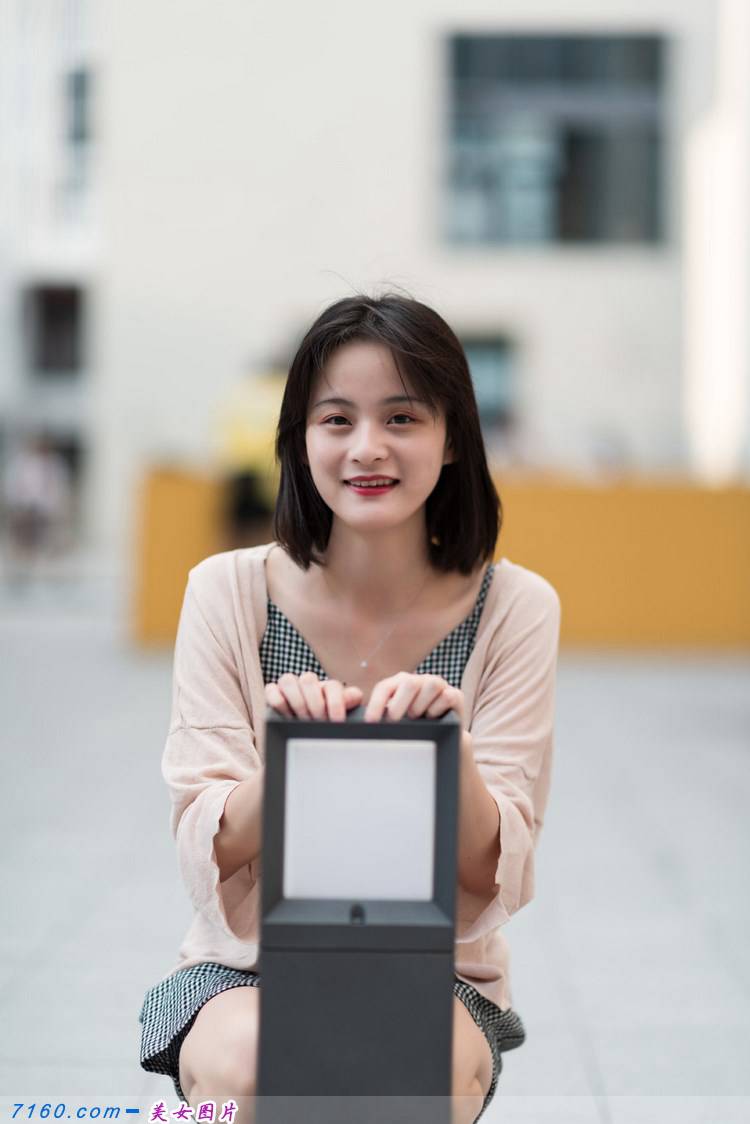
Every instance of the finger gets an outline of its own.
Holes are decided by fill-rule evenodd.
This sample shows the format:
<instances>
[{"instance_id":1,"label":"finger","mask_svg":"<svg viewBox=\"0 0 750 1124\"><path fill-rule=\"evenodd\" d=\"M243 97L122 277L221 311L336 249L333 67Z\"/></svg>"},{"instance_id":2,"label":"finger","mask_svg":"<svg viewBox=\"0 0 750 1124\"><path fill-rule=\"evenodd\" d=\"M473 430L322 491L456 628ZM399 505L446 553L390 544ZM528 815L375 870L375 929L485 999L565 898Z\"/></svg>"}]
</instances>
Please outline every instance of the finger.
<instances>
[{"instance_id":1,"label":"finger","mask_svg":"<svg viewBox=\"0 0 750 1124\"><path fill-rule=\"evenodd\" d=\"M389 719L396 721L401 719L427 685L421 683L422 676L415 676L410 679L401 683L386 704L385 710ZM435 688L431 688L430 699L434 694Z\"/></svg>"},{"instance_id":2,"label":"finger","mask_svg":"<svg viewBox=\"0 0 750 1124\"><path fill-rule=\"evenodd\" d=\"M344 700L344 688L340 681L334 680L327 680L322 683L322 691L324 698L328 718L332 721L343 721L346 716L346 710Z\"/></svg>"},{"instance_id":3,"label":"finger","mask_svg":"<svg viewBox=\"0 0 750 1124\"><path fill-rule=\"evenodd\" d=\"M292 717L292 713L282 693L276 684L267 684L265 690L267 702L271 707L287 717Z\"/></svg>"},{"instance_id":4,"label":"finger","mask_svg":"<svg viewBox=\"0 0 750 1124\"><path fill-rule=\"evenodd\" d=\"M417 718L427 714L431 705L437 700L444 690L445 684L444 680L431 677L421 684L418 692L406 709L406 716L410 718Z\"/></svg>"},{"instance_id":5,"label":"finger","mask_svg":"<svg viewBox=\"0 0 750 1124\"><path fill-rule=\"evenodd\" d=\"M351 707L358 705L361 703L363 696L363 692L361 688L355 685L348 685L344 687L344 703L347 710Z\"/></svg>"},{"instance_id":6,"label":"finger","mask_svg":"<svg viewBox=\"0 0 750 1124\"><path fill-rule=\"evenodd\" d=\"M428 708L441 694L444 688L448 686L446 682L440 675L411 675L388 704L387 708L389 716L394 719L399 719L406 715L411 718L415 718L425 714ZM408 685L408 694L400 692Z\"/></svg>"},{"instance_id":7,"label":"finger","mask_svg":"<svg viewBox=\"0 0 750 1124\"><path fill-rule=\"evenodd\" d=\"M326 711L326 701L323 691L323 684L315 673L309 671L303 673L298 680L300 688L309 712L314 720L325 720L327 716Z\"/></svg>"},{"instance_id":8,"label":"finger","mask_svg":"<svg viewBox=\"0 0 750 1124\"><path fill-rule=\"evenodd\" d=\"M440 694L431 704L425 712L428 717L437 717L453 709L457 711L459 719L463 721L463 703L462 692L452 687L448 686L442 690Z\"/></svg>"},{"instance_id":9,"label":"finger","mask_svg":"<svg viewBox=\"0 0 750 1124\"><path fill-rule=\"evenodd\" d=\"M310 718L311 716L306 699L300 685L300 677L289 673L284 673L279 679L277 685L282 692L294 716L300 718Z\"/></svg>"},{"instance_id":10,"label":"finger","mask_svg":"<svg viewBox=\"0 0 750 1124\"><path fill-rule=\"evenodd\" d=\"M402 678L400 674L380 681L374 687L367 705L363 721L376 722L380 720L384 712L385 706L400 684Z\"/></svg>"}]
</instances>

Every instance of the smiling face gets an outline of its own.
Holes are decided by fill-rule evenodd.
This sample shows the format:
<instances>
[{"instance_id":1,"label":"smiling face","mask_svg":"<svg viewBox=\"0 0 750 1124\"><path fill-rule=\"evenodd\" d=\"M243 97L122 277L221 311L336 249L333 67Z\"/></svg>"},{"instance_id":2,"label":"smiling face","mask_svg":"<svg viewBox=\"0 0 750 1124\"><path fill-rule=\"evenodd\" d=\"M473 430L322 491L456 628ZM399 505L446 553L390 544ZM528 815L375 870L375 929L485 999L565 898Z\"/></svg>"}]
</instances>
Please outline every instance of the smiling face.
<instances>
[{"instance_id":1,"label":"smiling face","mask_svg":"<svg viewBox=\"0 0 750 1124\"><path fill-rule=\"evenodd\" d=\"M306 449L312 478L323 500L338 518L355 527L377 529L396 526L418 513L438 481L443 464L452 461L443 412L434 417L425 401L408 400L398 369L387 346L359 339L338 347L314 382L307 410ZM358 491L346 482L357 476L383 476L399 481L383 492ZM346 401L324 401L335 397Z\"/></svg>"}]
</instances>

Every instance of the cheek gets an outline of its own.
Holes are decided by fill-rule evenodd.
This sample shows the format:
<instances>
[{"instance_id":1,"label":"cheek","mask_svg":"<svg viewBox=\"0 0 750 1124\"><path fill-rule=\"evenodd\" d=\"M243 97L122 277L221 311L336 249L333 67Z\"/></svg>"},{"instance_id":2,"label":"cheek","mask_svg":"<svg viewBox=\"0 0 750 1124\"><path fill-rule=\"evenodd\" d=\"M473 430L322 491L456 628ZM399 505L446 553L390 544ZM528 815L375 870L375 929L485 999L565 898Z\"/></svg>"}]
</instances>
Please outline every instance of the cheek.
<instances>
[{"instance_id":1,"label":"cheek","mask_svg":"<svg viewBox=\"0 0 750 1124\"><path fill-rule=\"evenodd\" d=\"M336 449L332 447L332 443L318 437L316 433L312 432L307 435L306 448L311 472L318 485L324 487L331 486L331 476L338 476L337 467L339 455Z\"/></svg>"},{"instance_id":2,"label":"cheek","mask_svg":"<svg viewBox=\"0 0 750 1124\"><path fill-rule=\"evenodd\" d=\"M322 472L330 472L337 458L336 450L331 448L329 442L313 440L309 441L308 448L309 455Z\"/></svg>"},{"instance_id":3,"label":"cheek","mask_svg":"<svg viewBox=\"0 0 750 1124\"><path fill-rule=\"evenodd\" d=\"M306 449L309 460L319 463L324 462L326 458L326 450L325 443L320 440L315 430L309 430L306 437Z\"/></svg>"}]
</instances>

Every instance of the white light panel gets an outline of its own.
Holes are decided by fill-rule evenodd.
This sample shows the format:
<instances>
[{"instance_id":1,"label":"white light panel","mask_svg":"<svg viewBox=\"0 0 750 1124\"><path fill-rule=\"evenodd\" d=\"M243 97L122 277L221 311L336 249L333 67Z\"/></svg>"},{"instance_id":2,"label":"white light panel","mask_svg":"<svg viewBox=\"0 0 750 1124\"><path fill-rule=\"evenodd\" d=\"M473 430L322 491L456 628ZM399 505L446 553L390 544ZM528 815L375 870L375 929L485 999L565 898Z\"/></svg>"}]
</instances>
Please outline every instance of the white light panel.
<instances>
[{"instance_id":1,"label":"white light panel","mask_svg":"<svg viewBox=\"0 0 750 1124\"><path fill-rule=\"evenodd\" d=\"M290 738L287 743L283 888L284 898L431 900L433 895L436 763L436 743L430 740Z\"/></svg>"}]
</instances>

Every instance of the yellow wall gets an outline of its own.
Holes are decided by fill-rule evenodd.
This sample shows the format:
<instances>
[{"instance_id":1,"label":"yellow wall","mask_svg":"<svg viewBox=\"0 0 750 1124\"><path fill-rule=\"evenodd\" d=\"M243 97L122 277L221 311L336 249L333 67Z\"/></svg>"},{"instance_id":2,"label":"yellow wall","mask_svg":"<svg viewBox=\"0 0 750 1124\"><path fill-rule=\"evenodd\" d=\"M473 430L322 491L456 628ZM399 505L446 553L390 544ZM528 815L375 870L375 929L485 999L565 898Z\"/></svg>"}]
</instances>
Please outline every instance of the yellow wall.
<instances>
[{"instance_id":1,"label":"yellow wall","mask_svg":"<svg viewBox=\"0 0 750 1124\"><path fill-rule=\"evenodd\" d=\"M599 486L558 479L532 479L506 476L496 479L505 512L496 557L505 556L546 576L557 589L562 601L562 643L569 645L602 645L628 647L750 647L750 488L706 489L686 483L624 482ZM172 644L188 570L205 556L228 547L221 528L220 485L215 477L160 468L147 474L140 493L133 623L133 638L141 644ZM270 525L261 529L253 541L270 541Z\"/></svg>"},{"instance_id":2,"label":"yellow wall","mask_svg":"<svg viewBox=\"0 0 750 1124\"><path fill-rule=\"evenodd\" d=\"M557 588L563 606L562 638L567 644L660 647L737 647L750 645L750 488L740 487L713 490L685 483L623 482L600 487L575 483L535 483L506 480L497 482L506 515L498 552L543 574Z\"/></svg>"},{"instance_id":3,"label":"yellow wall","mask_svg":"<svg viewBox=\"0 0 750 1124\"><path fill-rule=\"evenodd\" d=\"M203 558L220 549L217 530L221 523L220 490L213 476L168 469L154 469L143 479L138 496L132 631L135 641L144 644L173 643L189 569Z\"/></svg>"}]
</instances>

